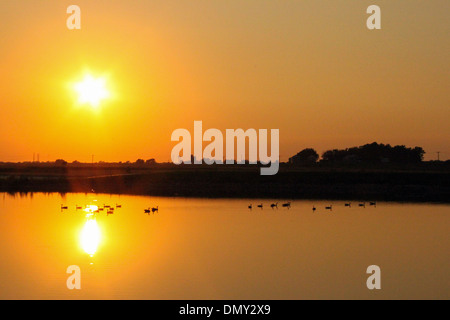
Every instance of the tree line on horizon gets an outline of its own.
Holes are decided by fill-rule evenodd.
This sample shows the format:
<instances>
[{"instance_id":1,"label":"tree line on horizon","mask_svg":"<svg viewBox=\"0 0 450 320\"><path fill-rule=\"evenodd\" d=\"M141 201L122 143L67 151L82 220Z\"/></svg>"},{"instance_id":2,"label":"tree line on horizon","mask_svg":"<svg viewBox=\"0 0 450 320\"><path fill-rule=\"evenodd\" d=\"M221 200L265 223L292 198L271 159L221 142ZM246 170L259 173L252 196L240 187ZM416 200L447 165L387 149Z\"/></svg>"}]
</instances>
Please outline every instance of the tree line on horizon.
<instances>
[{"instance_id":1,"label":"tree line on horizon","mask_svg":"<svg viewBox=\"0 0 450 320\"><path fill-rule=\"evenodd\" d=\"M389 144L379 144L373 141L373 143L351 148L326 150L322 155L320 162L325 163L355 164L362 163L371 163L369 164L386 163L409 164L422 162L425 152L422 147L409 148L403 145L392 146ZM289 159L289 163L293 165L303 165L314 164L319 161L319 154L312 148L306 148L301 151Z\"/></svg>"},{"instance_id":2,"label":"tree line on horizon","mask_svg":"<svg viewBox=\"0 0 450 320\"><path fill-rule=\"evenodd\" d=\"M335 149L324 151L320 157L318 153L314 148L306 148L289 158L287 165L313 165L318 163L323 164L386 164L390 163L397 164L415 164L423 162L425 152L423 148L418 146L411 148L401 145L392 146L389 144L381 144L374 142L360 146L342 149ZM16 164L29 165L43 165L65 167L68 165L73 166L98 165L103 166L114 165L138 167L152 167L158 165L171 165L171 162L165 162L159 163L153 158L145 160L140 158L133 162L128 161L124 162L108 162L100 161L93 163L85 163L77 161L68 162L62 159L58 159L53 162L24 162ZM9 162L0 162L3 166ZM450 163L450 160L442 162Z\"/></svg>"}]
</instances>

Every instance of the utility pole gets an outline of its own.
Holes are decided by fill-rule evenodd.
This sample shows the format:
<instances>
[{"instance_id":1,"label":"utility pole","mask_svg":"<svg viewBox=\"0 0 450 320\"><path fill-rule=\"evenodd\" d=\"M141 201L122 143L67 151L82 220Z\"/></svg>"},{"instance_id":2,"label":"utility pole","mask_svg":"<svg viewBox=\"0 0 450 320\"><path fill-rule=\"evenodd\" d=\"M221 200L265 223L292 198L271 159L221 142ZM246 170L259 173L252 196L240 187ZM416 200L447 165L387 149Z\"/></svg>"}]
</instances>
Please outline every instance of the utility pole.
<instances>
[{"instance_id":1,"label":"utility pole","mask_svg":"<svg viewBox=\"0 0 450 320\"><path fill-rule=\"evenodd\" d=\"M440 153L442 152L438 151L437 154L437 161L440 161Z\"/></svg>"},{"instance_id":2,"label":"utility pole","mask_svg":"<svg viewBox=\"0 0 450 320\"><path fill-rule=\"evenodd\" d=\"M92 165L94 162L94 154L92 154Z\"/></svg>"}]
</instances>

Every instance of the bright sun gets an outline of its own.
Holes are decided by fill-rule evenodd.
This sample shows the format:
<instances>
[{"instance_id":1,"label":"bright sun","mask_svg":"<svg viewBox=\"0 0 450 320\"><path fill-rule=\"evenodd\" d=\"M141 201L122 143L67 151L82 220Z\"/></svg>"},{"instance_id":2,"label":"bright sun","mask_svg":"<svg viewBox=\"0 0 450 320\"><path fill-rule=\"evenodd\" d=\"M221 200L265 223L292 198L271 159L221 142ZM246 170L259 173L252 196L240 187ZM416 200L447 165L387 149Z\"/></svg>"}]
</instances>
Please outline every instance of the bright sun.
<instances>
[{"instance_id":1,"label":"bright sun","mask_svg":"<svg viewBox=\"0 0 450 320\"><path fill-rule=\"evenodd\" d=\"M90 75L86 75L83 80L75 84L74 88L78 95L78 102L81 104L88 104L95 108L99 107L101 101L105 99L110 97L110 93L106 87L106 78L95 78Z\"/></svg>"}]
</instances>

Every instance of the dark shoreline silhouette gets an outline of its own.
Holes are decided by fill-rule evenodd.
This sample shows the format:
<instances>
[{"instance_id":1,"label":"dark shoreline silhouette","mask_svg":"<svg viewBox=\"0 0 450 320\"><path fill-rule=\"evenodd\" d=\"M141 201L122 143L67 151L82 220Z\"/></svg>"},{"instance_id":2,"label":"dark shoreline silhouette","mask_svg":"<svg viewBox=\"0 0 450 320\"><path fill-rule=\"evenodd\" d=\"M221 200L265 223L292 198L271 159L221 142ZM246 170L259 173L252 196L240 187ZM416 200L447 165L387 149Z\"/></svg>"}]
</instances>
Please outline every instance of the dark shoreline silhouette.
<instances>
[{"instance_id":1,"label":"dark shoreline silhouette","mask_svg":"<svg viewBox=\"0 0 450 320\"><path fill-rule=\"evenodd\" d=\"M0 192L19 193L27 192L92 193L165 196L217 198L268 198L291 199L316 199L394 201L417 202L435 202L450 203L450 169L448 163L423 162L417 165L405 166L386 165L382 166L334 166L316 165L299 167L282 163L279 172L273 176L259 176L259 166L251 165L194 165L152 164L151 166L127 164L52 164L0 164Z\"/></svg>"}]
</instances>

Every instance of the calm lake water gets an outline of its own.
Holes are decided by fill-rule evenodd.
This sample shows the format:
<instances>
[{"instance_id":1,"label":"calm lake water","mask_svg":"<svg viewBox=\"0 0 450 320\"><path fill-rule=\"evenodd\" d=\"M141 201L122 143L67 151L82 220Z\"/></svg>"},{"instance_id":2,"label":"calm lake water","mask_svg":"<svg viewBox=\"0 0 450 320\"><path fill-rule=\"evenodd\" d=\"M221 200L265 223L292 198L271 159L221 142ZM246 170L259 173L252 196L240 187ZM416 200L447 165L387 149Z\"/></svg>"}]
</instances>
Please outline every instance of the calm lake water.
<instances>
[{"instance_id":1,"label":"calm lake water","mask_svg":"<svg viewBox=\"0 0 450 320\"><path fill-rule=\"evenodd\" d=\"M199 199L83 194L36 194L23 196L0 193L0 299L421 299L450 299L449 250L450 206L437 204L378 203L374 206L359 207L357 202L346 208L343 201L293 201L290 209L279 206L278 210L270 208L271 200ZM381 269L381 290L368 290L366 268L371 265L378 265ZM65 271L72 264L81 268L81 290L69 290L65 284L69 275ZM93 215L89 212L105 205L123 205L108 216L105 210ZM143 209L157 206L158 212L146 214ZM264 203L264 209L255 208L258 203ZM332 212L324 208L333 205ZM69 207L61 211L61 205ZM247 209L252 202L253 210ZM84 207L77 210L76 205Z\"/></svg>"}]
</instances>

